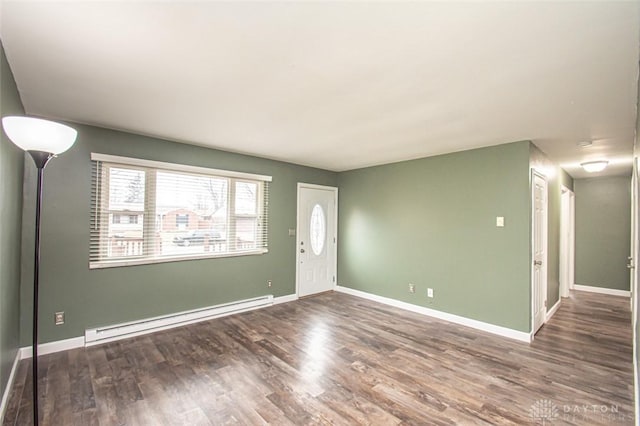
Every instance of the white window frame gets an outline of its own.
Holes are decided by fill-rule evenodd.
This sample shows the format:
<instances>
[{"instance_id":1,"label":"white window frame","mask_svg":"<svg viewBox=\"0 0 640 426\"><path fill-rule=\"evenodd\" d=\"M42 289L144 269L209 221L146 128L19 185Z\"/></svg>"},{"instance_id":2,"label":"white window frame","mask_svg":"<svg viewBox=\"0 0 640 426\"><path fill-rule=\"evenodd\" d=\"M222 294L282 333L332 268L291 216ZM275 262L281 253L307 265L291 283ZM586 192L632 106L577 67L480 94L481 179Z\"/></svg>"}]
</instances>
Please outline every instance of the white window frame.
<instances>
[{"instance_id":1,"label":"white window frame","mask_svg":"<svg viewBox=\"0 0 640 426\"><path fill-rule=\"evenodd\" d=\"M90 253L89 269L95 269L171 262L198 259L219 258L266 254L268 250L267 246L245 250L237 250L235 239L236 218L245 217L255 217L259 221L261 217L266 227L268 219L268 199L264 192L267 183L273 181L271 176L186 165L96 153L91 153L91 160L103 163L104 170L113 167L124 166L128 168L141 170L145 171L145 199L143 213L143 254L139 256L131 256L110 260L104 259L105 253L100 254L97 259L91 259L94 254ZM227 196L228 222L227 251L180 255L170 255L158 256L155 252L155 216L156 205L151 200L151 194L155 193L157 171L166 171L198 175L205 175L227 180ZM235 214L235 191L236 182L257 183L256 206L256 215L239 214ZM108 179L103 178L108 175L103 172L101 176L93 176L97 181L91 191L100 192L100 197L92 192L92 199L108 197L109 191ZM92 219L91 227L97 229L100 250L107 245L102 241L108 234L109 221L97 221L92 213ZM256 242L258 242L260 230L256 228ZM118 210L117 214L129 214ZM95 205L94 210L98 211L99 207ZM266 234L264 240L265 244L267 240Z\"/></svg>"},{"instance_id":2,"label":"white window frame","mask_svg":"<svg viewBox=\"0 0 640 426\"><path fill-rule=\"evenodd\" d=\"M236 189L235 187L237 183L244 183L255 184L256 180L242 179L235 179L232 183L234 187L232 190L230 187L230 194L229 198L230 202L229 207L229 224L232 232L231 244L234 250L238 248L234 246L239 242L235 233L237 230L236 224L238 219L249 218L253 218L258 221L260 217L260 200L263 200L263 196L262 185L256 185L256 198L255 213L253 214L236 213L235 209L236 195ZM256 237L259 233L259 229L255 229Z\"/></svg>"}]
</instances>

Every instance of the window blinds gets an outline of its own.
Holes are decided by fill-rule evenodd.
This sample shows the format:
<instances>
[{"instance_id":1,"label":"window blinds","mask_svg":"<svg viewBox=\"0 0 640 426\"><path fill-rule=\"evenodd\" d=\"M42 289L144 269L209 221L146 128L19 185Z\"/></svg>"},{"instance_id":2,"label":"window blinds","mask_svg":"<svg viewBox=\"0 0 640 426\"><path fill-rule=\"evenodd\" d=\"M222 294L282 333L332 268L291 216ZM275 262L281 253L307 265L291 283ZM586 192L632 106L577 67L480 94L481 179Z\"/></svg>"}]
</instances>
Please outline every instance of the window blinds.
<instances>
[{"instance_id":1,"label":"window blinds","mask_svg":"<svg viewBox=\"0 0 640 426\"><path fill-rule=\"evenodd\" d=\"M93 153L92 158L92 180L90 238L90 268L110 267L208 257L232 256L265 253L268 249L268 205L270 176L251 174Z\"/></svg>"}]
</instances>

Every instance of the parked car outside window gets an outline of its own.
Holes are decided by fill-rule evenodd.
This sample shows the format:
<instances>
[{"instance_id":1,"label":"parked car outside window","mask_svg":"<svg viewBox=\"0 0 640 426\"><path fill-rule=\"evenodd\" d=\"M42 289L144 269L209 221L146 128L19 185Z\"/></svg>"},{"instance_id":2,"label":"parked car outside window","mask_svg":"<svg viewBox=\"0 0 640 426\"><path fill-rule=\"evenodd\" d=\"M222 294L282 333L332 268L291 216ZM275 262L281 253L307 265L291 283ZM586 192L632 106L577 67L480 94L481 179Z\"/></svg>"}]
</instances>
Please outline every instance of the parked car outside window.
<instances>
[{"instance_id":1,"label":"parked car outside window","mask_svg":"<svg viewBox=\"0 0 640 426\"><path fill-rule=\"evenodd\" d=\"M220 242L222 240L221 235L218 231L212 230L195 230L187 233L183 235L177 236L173 238L173 243L179 246L202 245L206 242L212 243L216 242Z\"/></svg>"}]
</instances>

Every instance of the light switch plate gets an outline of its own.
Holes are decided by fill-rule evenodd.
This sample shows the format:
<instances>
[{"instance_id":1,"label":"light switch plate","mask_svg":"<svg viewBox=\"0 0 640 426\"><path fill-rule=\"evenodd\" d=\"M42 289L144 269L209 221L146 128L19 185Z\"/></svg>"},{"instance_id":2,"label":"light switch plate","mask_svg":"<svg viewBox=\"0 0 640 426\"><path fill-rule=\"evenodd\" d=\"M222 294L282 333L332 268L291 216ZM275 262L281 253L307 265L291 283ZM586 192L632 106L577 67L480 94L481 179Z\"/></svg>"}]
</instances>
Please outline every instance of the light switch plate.
<instances>
[{"instance_id":1,"label":"light switch plate","mask_svg":"<svg viewBox=\"0 0 640 426\"><path fill-rule=\"evenodd\" d=\"M497 218L496 216L496 227L504 227L505 225L504 217L502 217L498 216Z\"/></svg>"},{"instance_id":2,"label":"light switch plate","mask_svg":"<svg viewBox=\"0 0 640 426\"><path fill-rule=\"evenodd\" d=\"M295 236L296 234L296 233L295 229L289 228L288 231L288 235L291 236Z\"/></svg>"}]
</instances>

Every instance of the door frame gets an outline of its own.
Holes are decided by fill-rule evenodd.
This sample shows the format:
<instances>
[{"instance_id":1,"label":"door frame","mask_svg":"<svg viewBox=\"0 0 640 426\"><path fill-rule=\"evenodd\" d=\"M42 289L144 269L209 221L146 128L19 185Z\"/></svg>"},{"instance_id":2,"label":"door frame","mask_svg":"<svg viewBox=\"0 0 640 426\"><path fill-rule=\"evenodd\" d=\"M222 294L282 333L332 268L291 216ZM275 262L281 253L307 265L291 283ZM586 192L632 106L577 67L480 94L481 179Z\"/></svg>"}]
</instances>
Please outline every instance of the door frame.
<instances>
[{"instance_id":1,"label":"door frame","mask_svg":"<svg viewBox=\"0 0 640 426\"><path fill-rule=\"evenodd\" d=\"M546 315L548 311L548 306L546 306L548 299L547 289L548 285L548 232L548 214L549 196L548 181L544 174L532 169L531 174L531 207L530 211L531 217L531 228L530 263L530 280L531 310L530 320L531 322L531 340L533 340L536 332L535 327L535 288L534 290L535 267L534 263L535 255L535 177L542 179L545 183L545 196L544 203L545 213L543 216L543 244L545 248L542 269L542 287L541 291L544 296L545 317L543 321L543 325L546 321Z\"/></svg>"},{"instance_id":2,"label":"door frame","mask_svg":"<svg viewBox=\"0 0 640 426\"><path fill-rule=\"evenodd\" d=\"M570 290L574 289L575 279L575 193L570 189L562 185L561 188L561 210L560 233L560 266L560 297L568 297Z\"/></svg>"},{"instance_id":3,"label":"door frame","mask_svg":"<svg viewBox=\"0 0 640 426\"><path fill-rule=\"evenodd\" d=\"M637 242L640 237L640 157L636 157L633 161L631 187L631 235L630 254L627 266L630 271L630 284L631 306L633 329L635 330L638 317L637 307L638 287L640 279L640 272L638 266L638 262L640 255L640 244Z\"/></svg>"},{"instance_id":4,"label":"door frame","mask_svg":"<svg viewBox=\"0 0 640 426\"><path fill-rule=\"evenodd\" d=\"M314 184L301 182L297 182L297 189L296 212L296 225L295 248L296 269L295 286L295 292L296 298L299 298L300 270L300 253L298 247L298 240L300 233L301 220L300 216L301 212L300 195L302 189L311 189L324 190L333 192L334 198L334 225L332 230L326 229L333 232L333 235L335 247L333 259L333 268L335 279L332 290L335 290L338 282L337 261L338 226L338 188L336 187Z\"/></svg>"}]
</instances>

